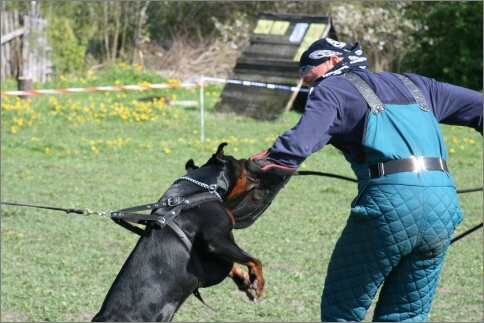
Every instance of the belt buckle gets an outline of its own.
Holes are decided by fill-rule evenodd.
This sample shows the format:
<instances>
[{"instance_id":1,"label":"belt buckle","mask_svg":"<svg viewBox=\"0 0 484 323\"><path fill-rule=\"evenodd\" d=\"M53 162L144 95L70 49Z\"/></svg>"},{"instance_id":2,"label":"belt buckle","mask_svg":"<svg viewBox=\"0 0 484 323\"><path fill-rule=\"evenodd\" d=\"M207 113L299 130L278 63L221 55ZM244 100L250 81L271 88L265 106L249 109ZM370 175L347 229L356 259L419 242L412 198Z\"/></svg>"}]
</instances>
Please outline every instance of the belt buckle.
<instances>
[{"instance_id":1,"label":"belt buckle","mask_svg":"<svg viewBox=\"0 0 484 323\"><path fill-rule=\"evenodd\" d=\"M380 161L377 165L379 178L380 177L381 177L385 175L385 173L384 164L381 162Z\"/></svg>"},{"instance_id":2,"label":"belt buckle","mask_svg":"<svg viewBox=\"0 0 484 323\"><path fill-rule=\"evenodd\" d=\"M414 173L418 173L421 171L426 171L425 158L423 157L419 157L417 158L413 156L411 156L412 161L413 159L413 164L414 168L413 171Z\"/></svg>"}]
</instances>

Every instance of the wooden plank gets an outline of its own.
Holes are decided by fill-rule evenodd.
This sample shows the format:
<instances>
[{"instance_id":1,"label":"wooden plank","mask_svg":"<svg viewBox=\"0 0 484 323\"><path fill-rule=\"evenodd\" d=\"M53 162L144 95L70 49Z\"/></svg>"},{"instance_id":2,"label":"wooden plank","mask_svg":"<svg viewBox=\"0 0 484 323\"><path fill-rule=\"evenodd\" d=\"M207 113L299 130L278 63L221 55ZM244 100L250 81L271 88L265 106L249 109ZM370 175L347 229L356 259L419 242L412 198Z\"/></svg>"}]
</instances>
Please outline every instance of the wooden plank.
<instances>
[{"instance_id":1,"label":"wooden plank","mask_svg":"<svg viewBox=\"0 0 484 323\"><path fill-rule=\"evenodd\" d=\"M11 32L3 36L1 36L1 45L2 45L10 41L15 38L20 36L23 35L24 32L23 27L22 29L18 29Z\"/></svg>"},{"instance_id":2,"label":"wooden plank","mask_svg":"<svg viewBox=\"0 0 484 323\"><path fill-rule=\"evenodd\" d=\"M230 78L234 79L284 85L300 88L301 84L298 69L300 52L309 38L314 37L315 28L324 28L320 37L328 35L336 38L330 17L311 15L283 14L261 14L257 26L250 36L250 44L239 57L233 70L233 74ZM226 84L221 95L221 100L215 105L215 110L240 114L266 120L271 120L275 118L281 113L293 106L297 110L296 106L303 109L308 95L304 92L277 90L272 89L231 84Z\"/></svg>"},{"instance_id":3,"label":"wooden plank","mask_svg":"<svg viewBox=\"0 0 484 323\"><path fill-rule=\"evenodd\" d=\"M11 51L12 59L11 76L18 77L19 72L20 74L20 69L22 65L21 54L21 50L22 38L18 38L14 40L9 44L12 46ZM20 17L18 12L16 9L12 14L12 25L16 28L20 28L20 20L19 22Z\"/></svg>"},{"instance_id":4,"label":"wooden plank","mask_svg":"<svg viewBox=\"0 0 484 323\"><path fill-rule=\"evenodd\" d=\"M7 72L7 68L6 67L8 63L8 59L6 49L7 46L1 46L0 49L0 71L1 79L4 80L7 76L6 77ZM7 23L7 21L6 12L2 11L0 14L0 20L1 18L0 24L0 28L1 34L5 34L9 32L6 27Z\"/></svg>"}]
</instances>

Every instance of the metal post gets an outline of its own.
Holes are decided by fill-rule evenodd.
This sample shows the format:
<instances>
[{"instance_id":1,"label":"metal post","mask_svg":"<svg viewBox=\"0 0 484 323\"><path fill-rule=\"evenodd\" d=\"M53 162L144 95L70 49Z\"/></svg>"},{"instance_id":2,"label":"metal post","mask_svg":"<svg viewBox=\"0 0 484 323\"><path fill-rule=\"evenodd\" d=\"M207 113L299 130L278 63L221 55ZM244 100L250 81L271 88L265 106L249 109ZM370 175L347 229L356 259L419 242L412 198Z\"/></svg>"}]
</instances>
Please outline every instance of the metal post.
<instances>
[{"instance_id":1,"label":"metal post","mask_svg":"<svg viewBox=\"0 0 484 323\"><path fill-rule=\"evenodd\" d=\"M204 95L204 77L205 76L201 75L200 80L200 111L201 115L200 134L200 139L203 144L204 140Z\"/></svg>"}]
</instances>

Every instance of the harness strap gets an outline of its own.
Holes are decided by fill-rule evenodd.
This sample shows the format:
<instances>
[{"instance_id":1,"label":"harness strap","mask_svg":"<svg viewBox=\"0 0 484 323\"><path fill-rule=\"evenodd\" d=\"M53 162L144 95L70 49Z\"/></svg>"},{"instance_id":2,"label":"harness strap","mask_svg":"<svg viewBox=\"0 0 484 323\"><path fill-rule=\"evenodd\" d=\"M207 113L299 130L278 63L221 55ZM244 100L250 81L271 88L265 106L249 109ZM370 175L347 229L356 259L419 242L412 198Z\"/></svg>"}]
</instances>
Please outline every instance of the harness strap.
<instances>
[{"instance_id":1,"label":"harness strap","mask_svg":"<svg viewBox=\"0 0 484 323\"><path fill-rule=\"evenodd\" d=\"M385 109L383 104L375 93L361 77L353 73L349 72L342 75L351 82L356 88L364 98L370 107L371 110L375 115L384 111Z\"/></svg>"},{"instance_id":2,"label":"harness strap","mask_svg":"<svg viewBox=\"0 0 484 323\"><path fill-rule=\"evenodd\" d=\"M131 224L123 219L113 219L113 221L117 224L118 224L124 228L140 236L143 234L144 230L136 226Z\"/></svg>"},{"instance_id":3,"label":"harness strap","mask_svg":"<svg viewBox=\"0 0 484 323\"><path fill-rule=\"evenodd\" d=\"M161 227L172 218L182 212L183 210L191 208L205 202L215 200L219 200L217 196L213 195L212 193L204 192L187 198L185 197L172 197L163 199L159 202L132 207L113 212L111 214L111 219L116 220L123 220L142 224L146 224L150 221L156 221ZM156 209L168 209L167 214L163 215L154 213L149 214L135 213L137 211L155 210ZM120 222L114 221L118 223Z\"/></svg>"},{"instance_id":4,"label":"harness strap","mask_svg":"<svg viewBox=\"0 0 484 323\"><path fill-rule=\"evenodd\" d=\"M193 247L192 243L188 237L185 233L175 221L171 221L166 224L180 237L180 238L184 243L188 250L190 252L194 262L196 269L198 273L199 287L204 285L205 283L205 277L203 268L200 260L196 252L191 248Z\"/></svg>"},{"instance_id":5,"label":"harness strap","mask_svg":"<svg viewBox=\"0 0 484 323\"><path fill-rule=\"evenodd\" d=\"M136 234L142 236L144 230L128 222L133 222L146 225L151 221L155 221L162 229L166 224L176 233L183 242L189 251L197 271L198 285L196 289L193 293L204 305L213 310L212 308L205 303L198 289L199 287L203 287L205 283L205 274L199 257L195 250L192 250L192 243L180 226L172 219L185 210L206 202L216 200L221 201L219 194L214 194L212 190L208 192L200 193L187 198L185 197L170 197L160 200L159 202L127 208L111 213L111 219L116 223ZM165 215L161 215L154 212L147 214L133 213L137 211L156 210L159 209L169 209Z\"/></svg>"},{"instance_id":6,"label":"harness strap","mask_svg":"<svg viewBox=\"0 0 484 323\"><path fill-rule=\"evenodd\" d=\"M402 74L395 74L398 78L402 80L406 87L407 87L417 103L419 104L421 110L425 111L425 112L429 111L422 93L413 81L412 81L406 76Z\"/></svg>"}]
</instances>

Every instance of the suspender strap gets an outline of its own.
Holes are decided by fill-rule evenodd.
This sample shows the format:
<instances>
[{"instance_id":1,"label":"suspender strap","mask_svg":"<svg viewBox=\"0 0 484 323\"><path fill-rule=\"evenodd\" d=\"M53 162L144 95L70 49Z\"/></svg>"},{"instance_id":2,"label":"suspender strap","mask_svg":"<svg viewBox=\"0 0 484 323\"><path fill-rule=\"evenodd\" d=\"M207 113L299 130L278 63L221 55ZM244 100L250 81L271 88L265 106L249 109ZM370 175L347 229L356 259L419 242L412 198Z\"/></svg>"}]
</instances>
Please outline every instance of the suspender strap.
<instances>
[{"instance_id":1,"label":"suspender strap","mask_svg":"<svg viewBox=\"0 0 484 323\"><path fill-rule=\"evenodd\" d=\"M370 107L371 111L375 114L382 113L385 109L381 101L374 92L363 79L354 73L349 72L342 75L351 82L357 89L366 101Z\"/></svg>"},{"instance_id":2,"label":"suspender strap","mask_svg":"<svg viewBox=\"0 0 484 323\"><path fill-rule=\"evenodd\" d=\"M354 73L349 72L342 75L347 79L353 84L364 98L370 107L371 111L375 114L381 113L385 110L383 105L381 101L374 92L367 84L363 79ZM402 74L395 74L404 84L408 89L415 100L419 105L421 110L425 111L425 112L429 111L426 104L424 97L422 93L413 81L412 81L406 76Z\"/></svg>"},{"instance_id":3,"label":"suspender strap","mask_svg":"<svg viewBox=\"0 0 484 323\"><path fill-rule=\"evenodd\" d=\"M425 112L429 111L425 102L423 95L414 82L413 82L406 76L402 74L395 74L397 77L401 79L407 88L408 88L415 100L419 105L421 110L425 111Z\"/></svg>"}]
</instances>

